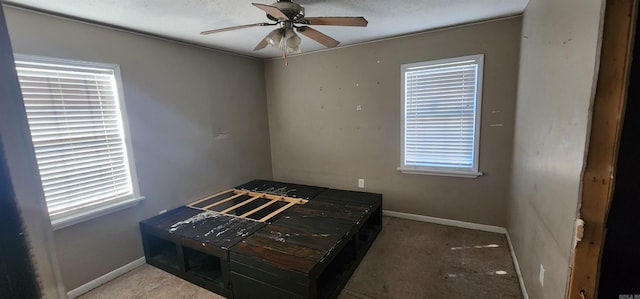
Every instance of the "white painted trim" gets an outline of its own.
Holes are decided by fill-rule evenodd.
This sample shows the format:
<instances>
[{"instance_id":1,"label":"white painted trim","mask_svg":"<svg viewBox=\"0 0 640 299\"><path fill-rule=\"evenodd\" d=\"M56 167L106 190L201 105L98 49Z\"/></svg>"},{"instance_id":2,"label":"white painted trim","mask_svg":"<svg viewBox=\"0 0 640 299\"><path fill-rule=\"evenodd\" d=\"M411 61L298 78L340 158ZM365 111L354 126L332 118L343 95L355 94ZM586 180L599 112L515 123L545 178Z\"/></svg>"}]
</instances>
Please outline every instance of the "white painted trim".
<instances>
[{"instance_id":1,"label":"white painted trim","mask_svg":"<svg viewBox=\"0 0 640 299\"><path fill-rule=\"evenodd\" d=\"M106 215L112 213L132 207L137 205L146 198L142 196L138 196L130 199L123 200L93 209L85 211L78 212L63 218L59 218L51 221L54 231L61 229L86 221Z\"/></svg>"},{"instance_id":2,"label":"white painted trim","mask_svg":"<svg viewBox=\"0 0 640 299\"><path fill-rule=\"evenodd\" d=\"M400 80L401 84L401 150L400 165L397 169L405 174L437 175L455 177L476 178L482 174L479 170L479 160L481 120L484 60L484 53L479 54L444 58L439 59L401 64ZM407 164L407 134L408 114L407 105L413 105L411 99L407 94L409 88L407 84L409 84L407 75L413 72L430 71L436 72L453 64L457 67L468 67L475 66L475 90L473 98L474 106L474 116L473 139L472 157L473 161L470 167L456 167L455 165L443 166ZM427 147L432 144L427 140L420 140L425 142ZM424 163L435 162L428 157Z\"/></svg>"},{"instance_id":3,"label":"white painted trim","mask_svg":"<svg viewBox=\"0 0 640 299\"><path fill-rule=\"evenodd\" d=\"M527 293L525 285L523 278L517 258L509 233L507 231L506 236L514 265L515 270L517 275L520 286L523 296L524 299L529 299L528 293Z\"/></svg>"},{"instance_id":4,"label":"white painted trim","mask_svg":"<svg viewBox=\"0 0 640 299\"><path fill-rule=\"evenodd\" d=\"M434 217L421 215L398 212L395 211L383 210L383 215L400 218L425 222L444 225L489 232L504 234L506 237L516 273L524 299L529 299L528 295L517 258L515 252L510 236L506 228L502 227L474 223L448 219Z\"/></svg>"},{"instance_id":5,"label":"white painted trim","mask_svg":"<svg viewBox=\"0 0 640 299\"><path fill-rule=\"evenodd\" d=\"M72 290L67 293L68 298L71 299L76 298L118 277L146 263L145 257L141 257L119 268L114 270L91 281L77 288Z\"/></svg>"},{"instance_id":6,"label":"white painted trim","mask_svg":"<svg viewBox=\"0 0 640 299\"><path fill-rule=\"evenodd\" d=\"M474 171L456 171L448 170L450 171L444 170L432 170L412 168L406 167L399 167L396 169L405 174L431 175L438 176L456 177L469 178L476 178L484 174L482 172Z\"/></svg>"},{"instance_id":7,"label":"white painted trim","mask_svg":"<svg viewBox=\"0 0 640 299\"><path fill-rule=\"evenodd\" d=\"M448 219L434 217L428 216L405 213L387 210L383 210L383 215L406 219L419 221L451 226L464 228L496 233L503 234L507 234L507 230L503 227L480 224Z\"/></svg>"},{"instance_id":8,"label":"white painted trim","mask_svg":"<svg viewBox=\"0 0 640 299\"><path fill-rule=\"evenodd\" d=\"M510 237L506 228L501 227L454 220L428 216L405 213L387 210L383 210L383 215L400 218L438 224L490 232L502 234L506 235L507 240L515 269L524 299L529 299L516 255ZM79 287L68 292L67 295L69 299L77 298L81 295L130 271L146 263L145 256L138 259L115 270L93 280Z\"/></svg>"}]
</instances>

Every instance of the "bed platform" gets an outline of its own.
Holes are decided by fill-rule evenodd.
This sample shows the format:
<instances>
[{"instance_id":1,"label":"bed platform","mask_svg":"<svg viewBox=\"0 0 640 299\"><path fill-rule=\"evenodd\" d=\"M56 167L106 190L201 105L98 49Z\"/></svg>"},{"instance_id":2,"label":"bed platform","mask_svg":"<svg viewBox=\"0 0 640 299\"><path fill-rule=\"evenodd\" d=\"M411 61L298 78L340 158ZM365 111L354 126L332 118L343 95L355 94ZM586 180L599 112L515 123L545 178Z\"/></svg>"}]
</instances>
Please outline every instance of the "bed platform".
<instances>
[{"instance_id":1,"label":"bed platform","mask_svg":"<svg viewBox=\"0 0 640 299\"><path fill-rule=\"evenodd\" d=\"M146 259L148 263L228 298L336 298L380 231L382 224L382 194L348 191L262 180L255 180L229 190L212 195L141 222L140 226Z\"/></svg>"}]
</instances>

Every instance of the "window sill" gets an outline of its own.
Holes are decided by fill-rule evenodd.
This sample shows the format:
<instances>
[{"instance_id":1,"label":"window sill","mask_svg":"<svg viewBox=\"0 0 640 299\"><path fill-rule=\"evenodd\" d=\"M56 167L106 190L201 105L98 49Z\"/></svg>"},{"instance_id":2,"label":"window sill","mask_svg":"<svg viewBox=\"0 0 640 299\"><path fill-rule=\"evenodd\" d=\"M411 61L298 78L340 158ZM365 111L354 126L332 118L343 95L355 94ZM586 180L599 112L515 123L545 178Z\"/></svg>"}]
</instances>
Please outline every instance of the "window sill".
<instances>
[{"instance_id":1,"label":"window sill","mask_svg":"<svg viewBox=\"0 0 640 299\"><path fill-rule=\"evenodd\" d=\"M414 168L398 167L399 171L405 174L433 175L436 176L460 177L467 178L476 178L484 174L482 172L470 171L443 170L436 170L418 169Z\"/></svg>"},{"instance_id":2,"label":"window sill","mask_svg":"<svg viewBox=\"0 0 640 299\"><path fill-rule=\"evenodd\" d=\"M115 203L99 207L64 217L59 218L54 220L54 219L51 220L54 231L57 230L99 217L135 206L140 202L146 198L142 196L138 196L130 199L119 201Z\"/></svg>"}]
</instances>

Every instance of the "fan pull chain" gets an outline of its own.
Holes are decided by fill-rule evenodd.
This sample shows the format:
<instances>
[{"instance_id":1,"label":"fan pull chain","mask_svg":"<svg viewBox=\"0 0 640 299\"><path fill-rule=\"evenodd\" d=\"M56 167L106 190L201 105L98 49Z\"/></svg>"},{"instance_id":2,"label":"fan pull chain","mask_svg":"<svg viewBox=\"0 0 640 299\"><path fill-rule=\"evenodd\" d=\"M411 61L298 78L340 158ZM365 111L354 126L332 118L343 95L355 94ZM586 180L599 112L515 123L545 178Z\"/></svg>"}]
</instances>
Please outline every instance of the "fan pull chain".
<instances>
[{"instance_id":1,"label":"fan pull chain","mask_svg":"<svg viewBox=\"0 0 640 299\"><path fill-rule=\"evenodd\" d=\"M285 63L285 67L288 66L288 61L286 51L283 52L283 56Z\"/></svg>"}]
</instances>

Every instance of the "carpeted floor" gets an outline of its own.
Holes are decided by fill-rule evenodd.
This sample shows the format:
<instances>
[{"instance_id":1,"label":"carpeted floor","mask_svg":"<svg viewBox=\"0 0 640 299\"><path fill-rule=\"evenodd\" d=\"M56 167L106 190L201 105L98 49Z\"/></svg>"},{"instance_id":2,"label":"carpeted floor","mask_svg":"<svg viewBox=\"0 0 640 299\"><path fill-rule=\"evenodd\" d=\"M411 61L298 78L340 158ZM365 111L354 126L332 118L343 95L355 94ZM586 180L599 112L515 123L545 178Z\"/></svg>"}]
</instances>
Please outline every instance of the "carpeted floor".
<instances>
[{"instance_id":1,"label":"carpeted floor","mask_svg":"<svg viewBox=\"0 0 640 299\"><path fill-rule=\"evenodd\" d=\"M521 292L505 236L498 234L465 229L389 217L384 217L382 231L340 295L339 299L372 298L432 298L436 299L477 298L522 298ZM224 298L149 265L144 265L80 297L84 299L148 298L187 299Z\"/></svg>"}]
</instances>

